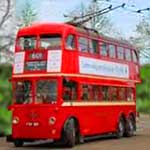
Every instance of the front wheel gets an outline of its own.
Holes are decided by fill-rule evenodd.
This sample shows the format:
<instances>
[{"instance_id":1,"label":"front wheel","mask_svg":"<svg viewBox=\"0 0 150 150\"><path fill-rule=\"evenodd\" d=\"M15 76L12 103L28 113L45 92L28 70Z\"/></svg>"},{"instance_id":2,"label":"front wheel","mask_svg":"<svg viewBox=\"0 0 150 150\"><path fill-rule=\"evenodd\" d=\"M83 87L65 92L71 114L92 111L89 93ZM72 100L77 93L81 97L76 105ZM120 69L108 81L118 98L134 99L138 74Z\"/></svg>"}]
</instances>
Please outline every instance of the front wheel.
<instances>
[{"instance_id":1,"label":"front wheel","mask_svg":"<svg viewBox=\"0 0 150 150\"><path fill-rule=\"evenodd\" d=\"M22 147L23 145L23 141L21 140L15 140L14 143L15 147Z\"/></svg>"},{"instance_id":2,"label":"front wheel","mask_svg":"<svg viewBox=\"0 0 150 150\"><path fill-rule=\"evenodd\" d=\"M62 139L64 144L69 147L73 147L75 145L76 141L76 132L75 123L74 119L70 119L65 123L62 135Z\"/></svg>"}]
</instances>

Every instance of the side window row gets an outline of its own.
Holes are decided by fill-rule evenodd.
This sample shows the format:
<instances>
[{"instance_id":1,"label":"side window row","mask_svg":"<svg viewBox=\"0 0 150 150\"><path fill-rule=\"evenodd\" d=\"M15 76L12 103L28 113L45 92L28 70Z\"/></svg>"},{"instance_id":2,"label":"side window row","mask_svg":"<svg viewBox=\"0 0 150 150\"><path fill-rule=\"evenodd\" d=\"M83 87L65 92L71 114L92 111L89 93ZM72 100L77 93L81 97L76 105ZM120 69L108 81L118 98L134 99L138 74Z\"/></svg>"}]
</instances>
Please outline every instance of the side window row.
<instances>
[{"instance_id":1,"label":"side window row","mask_svg":"<svg viewBox=\"0 0 150 150\"><path fill-rule=\"evenodd\" d=\"M97 40L93 39L89 39L85 37L80 36L79 38L78 36L78 41L79 51L84 52L86 52L92 54L99 54L99 52L101 56L104 56L112 58L117 58L121 60L132 61L135 63L139 62L138 61L138 58L137 53L133 50L126 48L120 47L122 46L118 46L111 44L109 44L105 42L100 42L100 44ZM70 49L75 49L75 35L69 35L66 40L66 48L72 50Z\"/></svg>"},{"instance_id":2,"label":"side window row","mask_svg":"<svg viewBox=\"0 0 150 150\"><path fill-rule=\"evenodd\" d=\"M88 52L92 54L98 54L98 42L97 41L93 39L89 39L89 41L87 38L83 37L79 37L78 42L79 46L79 50L82 52Z\"/></svg>"},{"instance_id":3,"label":"side window row","mask_svg":"<svg viewBox=\"0 0 150 150\"><path fill-rule=\"evenodd\" d=\"M134 51L136 50L127 49L129 48L124 48L120 46L116 46L111 44L103 43L101 43L100 46L100 55L103 56L107 56L111 58L117 58L123 60L130 61L134 61L132 62L137 63L138 61L138 56L136 52Z\"/></svg>"},{"instance_id":4,"label":"side window row","mask_svg":"<svg viewBox=\"0 0 150 150\"><path fill-rule=\"evenodd\" d=\"M134 96L134 90L133 88L125 87L106 86L99 85L81 84L78 87L78 83L75 81L68 81L64 79L63 82L63 97L64 101L72 101L70 100L76 101L77 99L78 98L82 100L85 101L134 101L135 97ZM78 93L80 90L80 96L78 97Z\"/></svg>"},{"instance_id":5,"label":"side window row","mask_svg":"<svg viewBox=\"0 0 150 150\"><path fill-rule=\"evenodd\" d=\"M99 100L104 101L134 101L134 90L132 88L114 87L106 86L90 85L82 85L81 92L81 99L84 100L88 101L92 100L99 101Z\"/></svg>"}]
</instances>

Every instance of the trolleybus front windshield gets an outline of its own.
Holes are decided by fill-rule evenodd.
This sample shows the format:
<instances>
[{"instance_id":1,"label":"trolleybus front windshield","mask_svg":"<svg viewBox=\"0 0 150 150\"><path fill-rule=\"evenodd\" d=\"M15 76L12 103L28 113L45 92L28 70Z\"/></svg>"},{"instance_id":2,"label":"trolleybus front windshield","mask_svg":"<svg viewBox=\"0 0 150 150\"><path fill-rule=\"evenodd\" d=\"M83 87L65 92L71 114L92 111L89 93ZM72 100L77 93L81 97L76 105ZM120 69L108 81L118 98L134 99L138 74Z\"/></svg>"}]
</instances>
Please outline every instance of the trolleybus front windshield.
<instances>
[{"instance_id":1,"label":"trolleybus front windshield","mask_svg":"<svg viewBox=\"0 0 150 150\"><path fill-rule=\"evenodd\" d=\"M52 103L56 102L58 93L57 92L57 81L55 80L38 80L36 83L36 103Z\"/></svg>"},{"instance_id":2,"label":"trolleybus front windshield","mask_svg":"<svg viewBox=\"0 0 150 150\"><path fill-rule=\"evenodd\" d=\"M40 49L60 49L61 47L61 35L57 34L42 34L44 35L40 35Z\"/></svg>"},{"instance_id":3,"label":"trolleybus front windshield","mask_svg":"<svg viewBox=\"0 0 150 150\"><path fill-rule=\"evenodd\" d=\"M36 42L37 44L36 40L36 36L25 36L21 37L18 39L17 48L19 51L30 50L35 50L36 48Z\"/></svg>"},{"instance_id":4,"label":"trolleybus front windshield","mask_svg":"<svg viewBox=\"0 0 150 150\"><path fill-rule=\"evenodd\" d=\"M25 80L27 81L18 81L14 83L14 91L15 103L18 104L28 104L32 102L32 96L31 85L31 81Z\"/></svg>"},{"instance_id":5,"label":"trolleybus front windshield","mask_svg":"<svg viewBox=\"0 0 150 150\"><path fill-rule=\"evenodd\" d=\"M20 81L14 82L14 86L13 87L14 91L15 103L18 104L28 104L33 103L33 99L35 98L35 103L38 104L51 104L56 102L58 96L57 87L57 80L52 79L48 80L44 80L45 79L41 80L37 80L35 84L32 84L32 82L28 80L24 81ZM35 87L34 88L31 86L35 85ZM33 91L35 88L35 92ZM35 93L34 95L31 93Z\"/></svg>"},{"instance_id":6,"label":"trolleybus front windshield","mask_svg":"<svg viewBox=\"0 0 150 150\"><path fill-rule=\"evenodd\" d=\"M17 46L17 50L20 51L33 50L37 49L42 50L56 49L60 49L62 44L61 39L62 39L60 34L42 34L40 35L39 44L37 44L38 42L38 37L36 36L22 36L18 38Z\"/></svg>"}]
</instances>

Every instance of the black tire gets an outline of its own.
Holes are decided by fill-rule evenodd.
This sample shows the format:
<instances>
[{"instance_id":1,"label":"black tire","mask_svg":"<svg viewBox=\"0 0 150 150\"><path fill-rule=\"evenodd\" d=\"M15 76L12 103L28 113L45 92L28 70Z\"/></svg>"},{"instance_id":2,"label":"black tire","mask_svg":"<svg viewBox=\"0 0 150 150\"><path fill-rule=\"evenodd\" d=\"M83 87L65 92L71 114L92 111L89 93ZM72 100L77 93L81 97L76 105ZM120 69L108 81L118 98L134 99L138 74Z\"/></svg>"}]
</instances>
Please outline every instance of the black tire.
<instances>
[{"instance_id":1,"label":"black tire","mask_svg":"<svg viewBox=\"0 0 150 150\"><path fill-rule=\"evenodd\" d=\"M75 145L76 141L76 133L75 120L71 118L72 119L70 119L65 123L62 135L62 139L64 144L68 147L73 147Z\"/></svg>"},{"instance_id":2,"label":"black tire","mask_svg":"<svg viewBox=\"0 0 150 150\"><path fill-rule=\"evenodd\" d=\"M116 137L119 138L123 137L123 136L125 132L125 122L123 118L121 117L118 122L116 134Z\"/></svg>"},{"instance_id":3,"label":"black tire","mask_svg":"<svg viewBox=\"0 0 150 150\"><path fill-rule=\"evenodd\" d=\"M23 145L23 141L21 140L15 140L14 143L15 147L22 147Z\"/></svg>"},{"instance_id":4,"label":"black tire","mask_svg":"<svg viewBox=\"0 0 150 150\"><path fill-rule=\"evenodd\" d=\"M84 142L84 137L80 135L80 134L79 130L77 133L76 131L76 144L83 144Z\"/></svg>"},{"instance_id":5,"label":"black tire","mask_svg":"<svg viewBox=\"0 0 150 150\"><path fill-rule=\"evenodd\" d=\"M125 136L128 137L134 136L136 131L136 126L135 119L131 116L129 116L128 120L127 118L126 127Z\"/></svg>"}]
</instances>

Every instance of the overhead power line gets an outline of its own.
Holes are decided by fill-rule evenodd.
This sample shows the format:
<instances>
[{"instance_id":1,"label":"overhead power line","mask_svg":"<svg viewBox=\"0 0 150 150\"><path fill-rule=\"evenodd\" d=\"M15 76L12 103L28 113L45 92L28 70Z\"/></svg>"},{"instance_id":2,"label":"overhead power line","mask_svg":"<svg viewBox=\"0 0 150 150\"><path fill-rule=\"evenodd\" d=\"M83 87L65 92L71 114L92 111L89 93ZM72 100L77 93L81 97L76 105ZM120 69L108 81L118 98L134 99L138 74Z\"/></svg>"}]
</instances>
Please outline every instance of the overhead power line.
<instances>
[{"instance_id":1,"label":"overhead power line","mask_svg":"<svg viewBox=\"0 0 150 150\"><path fill-rule=\"evenodd\" d=\"M115 10L119 8L124 8L125 7L125 3L122 4L114 7L111 5L110 5L107 7L102 9L95 12L90 13L83 16L77 16L73 17L72 21L70 21L71 24L71 22L75 24L80 25L86 22L87 22L93 18L99 16L110 12L111 11ZM64 17L70 17L72 16L64 15Z\"/></svg>"},{"instance_id":2,"label":"overhead power line","mask_svg":"<svg viewBox=\"0 0 150 150\"><path fill-rule=\"evenodd\" d=\"M116 2L114 3L119 5L116 5L118 6L113 7L114 2L113 2L110 0L94 0L93 3L98 2L98 1L101 2L106 2L110 4L109 6L95 12L89 13L85 15L79 16L74 16L64 15L64 17L68 17L72 18L72 20L68 22L71 23L72 23L80 25L86 22L87 22L93 18L94 18L101 15L108 13L111 11L115 10L119 8L123 8L122 9L130 12L139 14L143 14L143 12L148 11L150 11L150 7L139 9L130 9L132 8L130 7L135 8L135 5L134 4L130 5L126 4L128 3L123 3L120 5Z\"/></svg>"},{"instance_id":3,"label":"overhead power line","mask_svg":"<svg viewBox=\"0 0 150 150\"><path fill-rule=\"evenodd\" d=\"M143 58L148 58L149 59L150 58L150 54L148 52L144 51L140 51L141 56L145 57Z\"/></svg>"},{"instance_id":4,"label":"overhead power line","mask_svg":"<svg viewBox=\"0 0 150 150\"><path fill-rule=\"evenodd\" d=\"M108 8L108 11L107 9L103 11L95 12L95 14L91 15L88 16L90 17L82 21L82 23L88 22L90 20L95 17L108 13L111 11L115 10L119 8L123 8L125 5L125 3L124 3L120 5L119 5L115 7L114 8L111 4Z\"/></svg>"},{"instance_id":5,"label":"overhead power line","mask_svg":"<svg viewBox=\"0 0 150 150\"><path fill-rule=\"evenodd\" d=\"M125 3L125 7L124 8L123 6L124 10L134 13L136 13L140 14L146 11L150 11L150 7L140 9L135 7L137 6L134 4L131 5L127 3ZM95 2L99 2L106 3L111 5L115 4L113 5L118 5L119 3L118 2L114 2L110 0L95 0Z\"/></svg>"},{"instance_id":6,"label":"overhead power line","mask_svg":"<svg viewBox=\"0 0 150 150\"><path fill-rule=\"evenodd\" d=\"M87 17L90 16L100 13L104 11L109 10L112 8L112 5L109 5L109 6L100 10L96 12L89 13L85 15L81 16L74 16L73 18L74 20ZM65 17L69 17L71 16L65 15L63 16Z\"/></svg>"}]
</instances>

